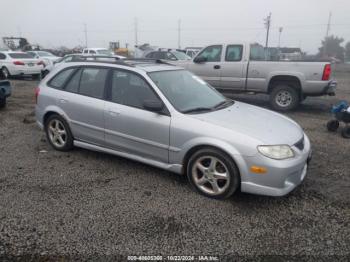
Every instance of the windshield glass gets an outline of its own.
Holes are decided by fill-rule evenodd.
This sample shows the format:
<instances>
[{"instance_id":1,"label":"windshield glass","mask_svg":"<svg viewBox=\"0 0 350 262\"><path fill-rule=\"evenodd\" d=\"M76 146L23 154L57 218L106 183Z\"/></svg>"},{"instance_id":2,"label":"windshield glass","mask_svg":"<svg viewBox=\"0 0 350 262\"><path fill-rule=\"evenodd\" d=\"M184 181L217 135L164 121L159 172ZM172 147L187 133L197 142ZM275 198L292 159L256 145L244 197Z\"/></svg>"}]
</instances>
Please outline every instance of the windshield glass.
<instances>
[{"instance_id":1,"label":"windshield glass","mask_svg":"<svg viewBox=\"0 0 350 262\"><path fill-rule=\"evenodd\" d=\"M190 57L184 53L182 52L174 51L170 52L179 60L189 60L192 58Z\"/></svg>"},{"instance_id":2,"label":"windshield glass","mask_svg":"<svg viewBox=\"0 0 350 262\"><path fill-rule=\"evenodd\" d=\"M199 109L208 109L210 110L219 104L228 100L212 87L198 77L185 70L176 70L174 71L161 71L148 73L150 77L169 101L178 111L183 112Z\"/></svg>"},{"instance_id":3,"label":"windshield glass","mask_svg":"<svg viewBox=\"0 0 350 262\"><path fill-rule=\"evenodd\" d=\"M48 52L44 51L39 51L37 52L40 57L49 57L52 56L50 57L54 56L54 55Z\"/></svg>"},{"instance_id":4,"label":"windshield glass","mask_svg":"<svg viewBox=\"0 0 350 262\"><path fill-rule=\"evenodd\" d=\"M20 59L32 59L33 57L32 55L25 53L10 53L8 54L11 58Z\"/></svg>"},{"instance_id":5,"label":"windshield glass","mask_svg":"<svg viewBox=\"0 0 350 262\"><path fill-rule=\"evenodd\" d=\"M104 49L100 49L102 50L97 50L97 53L101 55L105 55L109 56L113 55L111 51Z\"/></svg>"}]
</instances>

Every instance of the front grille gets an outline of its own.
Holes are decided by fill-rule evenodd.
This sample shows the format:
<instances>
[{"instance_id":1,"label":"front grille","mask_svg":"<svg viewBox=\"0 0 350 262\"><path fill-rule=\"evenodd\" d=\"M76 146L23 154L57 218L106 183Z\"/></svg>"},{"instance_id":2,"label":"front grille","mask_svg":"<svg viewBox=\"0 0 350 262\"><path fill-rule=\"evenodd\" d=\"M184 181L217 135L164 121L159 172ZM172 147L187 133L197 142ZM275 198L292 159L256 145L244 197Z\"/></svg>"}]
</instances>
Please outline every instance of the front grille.
<instances>
[{"instance_id":1,"label":"front grille","mask_svg":"<svg viewBox=\"0 0 350 262\"><path fill-rule=\"evenodd\" d=\"M300 150L302 151L304 148L304 137L295 144L293 145L296 147Z\"/></svg>"}]
</instances>

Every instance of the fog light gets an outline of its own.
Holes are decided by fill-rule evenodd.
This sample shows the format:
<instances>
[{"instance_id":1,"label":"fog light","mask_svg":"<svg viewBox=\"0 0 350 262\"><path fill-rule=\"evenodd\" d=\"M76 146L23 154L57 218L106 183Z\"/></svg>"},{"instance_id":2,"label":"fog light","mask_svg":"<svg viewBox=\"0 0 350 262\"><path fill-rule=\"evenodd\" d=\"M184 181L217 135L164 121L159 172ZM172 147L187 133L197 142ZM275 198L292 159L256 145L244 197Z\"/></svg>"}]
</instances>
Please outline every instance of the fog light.
<instances>
[{"instance_id":1,"label":"fog light","mask_svg":"<svg viewBox=\"0 0 350 262\"><path fill-rule=\"evenodd\" d=\"M267 173L267 169L264 167L255 166L251 166L250 170L252 173L263 174Z\"/></svg>"}]
</instances>

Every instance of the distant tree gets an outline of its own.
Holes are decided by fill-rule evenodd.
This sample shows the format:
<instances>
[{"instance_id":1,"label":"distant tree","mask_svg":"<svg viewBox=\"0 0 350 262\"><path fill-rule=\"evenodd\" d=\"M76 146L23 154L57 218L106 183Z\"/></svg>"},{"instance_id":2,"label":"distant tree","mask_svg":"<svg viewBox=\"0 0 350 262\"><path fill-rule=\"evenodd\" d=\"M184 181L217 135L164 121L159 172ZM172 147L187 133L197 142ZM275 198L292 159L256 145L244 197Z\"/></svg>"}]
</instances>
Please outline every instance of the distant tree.
<instances>
[{"instance_id":1,"label":"distant tree","mask_svg":"<svg viewBox=\"0 0 350 262\"><path fill-rule=\"evenodd\" d=\"M346 46L345 44L345 57L346 61L350 61L350 42L347 42Z\"/></svg>"},{"instance_id":2,"label":"distant tree","mask_svg":"<svg viewBox=\"0 0 350 262\"><path fill-rule=\"evenodd\" d=\"M345 40L342 38L336 37L332 35L328 37L327 37L322 41L322 45L319 49L319 57L324 57L322 58L329 57L335 57L341 60L342 61L344 61L344 47L341 46L341 43Z\"/></svg>"}]
</instances>

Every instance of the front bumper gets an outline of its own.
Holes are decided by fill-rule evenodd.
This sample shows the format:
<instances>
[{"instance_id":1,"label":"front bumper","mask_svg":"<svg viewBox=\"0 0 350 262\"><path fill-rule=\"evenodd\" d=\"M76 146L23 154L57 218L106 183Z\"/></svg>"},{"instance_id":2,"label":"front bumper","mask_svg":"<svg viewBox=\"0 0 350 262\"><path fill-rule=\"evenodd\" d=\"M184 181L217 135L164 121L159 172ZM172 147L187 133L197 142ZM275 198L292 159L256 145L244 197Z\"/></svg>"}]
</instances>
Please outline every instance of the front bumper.
<instances>
[{"instance_id":1,"label":"front bumper","mask_svg":"<svg viewBox=\"0 0 350 262\"><path fill-rule=\"evenodd\" d=\"M283 196L289 193L299 185L303 181L306 176L309 163L312 157L312 153L309 140L305 134L304 145L304 149L300 150L293 146L293 149L295 153L295 157L291 159L281 160L275 160L267 158L259 154L255 156L246 158L247 174L241 174L241 191L244 192L263 195L274 196ZM249 171L249 166L264 166L268 171L264 174L257 174Z\"/></svg>"}]
</instances>

